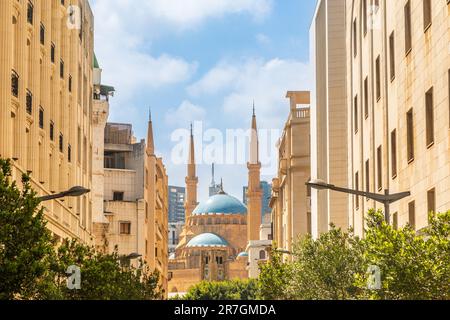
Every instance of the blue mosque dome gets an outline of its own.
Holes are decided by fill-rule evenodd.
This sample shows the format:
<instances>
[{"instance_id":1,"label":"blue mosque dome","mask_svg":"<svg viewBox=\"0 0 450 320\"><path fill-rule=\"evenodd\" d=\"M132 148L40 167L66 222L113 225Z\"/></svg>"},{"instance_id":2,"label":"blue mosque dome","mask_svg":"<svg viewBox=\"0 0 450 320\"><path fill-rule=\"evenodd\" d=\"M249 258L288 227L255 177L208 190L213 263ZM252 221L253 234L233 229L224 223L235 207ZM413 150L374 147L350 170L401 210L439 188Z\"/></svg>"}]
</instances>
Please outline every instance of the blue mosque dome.
<instances>
[{"instance_id":1,"label":"blue mosque dome","mask_svg":"<svg viewBox=\"0 0 450 320\"><path fill-rule=\"evenodd\" d=\"M189 242L186 247L188 248L201 247L229 247L228 242L219 236L211 233L205 233L199 235L195 237L190 241Z\"/></svg>"},{"instance_id":2,"label":"blue mosque dome","mask_svg":"<svg viewBox=\"0 0 450 320\"><path fill-rule=\"evenodd\" d=\"M237 214L242 215L247 213L247 207L238 199L223 192L218 194L211 197L206 201L197 206L197 208L193 211L193 215L225 214L226 215Z\"/></svg>"},{"instance_id":3,"label":"blue mosque dome","mask_svg":"<svg viewBox=\"0 0 450 320\"><path fill-rule=\"evenodd\" d=\"M241 252L238 256L238 258L243 257L241 258L248 257L249 257L249 254L246 252Z\"/></svg>"}]
</instances>

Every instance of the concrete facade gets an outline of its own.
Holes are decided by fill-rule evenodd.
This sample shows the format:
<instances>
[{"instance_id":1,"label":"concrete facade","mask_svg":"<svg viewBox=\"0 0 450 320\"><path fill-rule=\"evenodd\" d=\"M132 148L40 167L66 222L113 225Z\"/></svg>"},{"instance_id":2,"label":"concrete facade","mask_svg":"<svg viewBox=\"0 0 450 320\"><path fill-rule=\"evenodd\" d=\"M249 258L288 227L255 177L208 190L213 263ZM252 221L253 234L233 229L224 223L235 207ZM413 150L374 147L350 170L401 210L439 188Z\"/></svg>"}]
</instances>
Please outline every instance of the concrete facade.
<instances>
[{"instance_id":1,"label":"concrete facade","mask_svg":"<svg viewBox=\"0 0 450 320\"><path fill-rule=\"evenodd\" d=\"M310 30L311 63L313 70L313 88L311 94L311 179L319 179L338 186L347 187L348 169L347 114L346 86L345 7L345 0L319 0ZM312 235L316 237L330 229L330 223L346 230L349 226L348 195L323 190L319 191L312 189L311 197Z\"/></svg>"},{"instance_id":2,"label":"concrete facade","mask_svg":"<svg viewBox=\"0 0 450 320\"><path fill-rule=\"evenodd\" d=\"M272 211L273 239L278 248L291 251L293 242L299 237L311 233L311 216L310 199L306 185L310 178L310 92L288 92L287 96L290 102L290 112L282 136L278 142L279 158L278 176L273 180L272 187L272 196L270 204Z\"/></svg>"},{"instance_id":3,"label":"concrete facade","mask_svg":"<svg viewBox=\"0 0 450 320\"><path fill-rule=\"evenodd\" d=\"M61 192L73 186L92 188L92 144L93 140L91 116L93 111L93 36L94 22L88 1L84 0L79 1L83 9L81 13L81 29L68 28L68 1L46 1L2 0L0 6L0 157L13 159L13 178L18 181L23 173L30 172L32 186L40 196ZM70 198L46 202L44 206L49 229L57 240L69 238L93 245L92 226L92 195L88 194L78 198Z\"/></svg>"},{"instance_id":4,"label":"concrete facade","mask_svg":"<svg viewBox=\"0 0 450 320\"><path fill-rule=\"evenodd\" d=\"M347 91L348 121L348 184L351 188L381 193L387 189L392 193L410 191L411 196L390 206L391 222L399 226L410 223L417 231L428 225L428 214L429 210L445 211L450 209L450 149L449 78L450 58L448 45L450 40L449 15L450 9L448 1L377 1L378 7L373 1L355 0L346 0ZM359 235L364 235L365 215L370 208L383 209L380 204L359 197L350 197L349 206L351 214L349 223ZM431 11L426 10L429 2Z\"/></svg>"}]
</instances>

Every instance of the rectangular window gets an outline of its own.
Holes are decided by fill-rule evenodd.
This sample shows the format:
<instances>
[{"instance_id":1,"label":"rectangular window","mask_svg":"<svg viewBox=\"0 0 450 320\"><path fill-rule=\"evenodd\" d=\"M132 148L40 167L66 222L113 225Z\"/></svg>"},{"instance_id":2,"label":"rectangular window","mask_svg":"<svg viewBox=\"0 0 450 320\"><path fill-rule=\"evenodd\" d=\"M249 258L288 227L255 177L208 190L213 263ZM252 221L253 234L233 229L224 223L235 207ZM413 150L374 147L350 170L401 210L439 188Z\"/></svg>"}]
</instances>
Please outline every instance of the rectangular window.
<instances>
[{"instance_id":1,"label":"rectangular window","mask_svg":"<svg viewBox=\"0 0 450 320\"><path fill-rule=\"evenodd\" d=\"M427 31L431 25L432 23L432 13L431 0L423 0L423 11L424 27L424 31Z\"/></svg>"},{"instance_id":2,"label":"rectangular window","mask_svg":"<svg viewBox=\"0 0 450 320\"><path fill-rule=\"evenodd\" d=\"M378 190L382 190L383 189L382 170L382 146L379 146L377 150L377 176Z\"/></svg>"},{"instance_id":3,"label":"rectangular window","mask_svg":"<svg viewBox=\"0 0 450 320\"><path fill-rule=\"evenodd\" d=\"M407 156L408 162L412 162L414 159L415 154L414 151L414 132L413 113L413 109L410 109L407 114L406 121L407 119Z\"/></svg>"},{"instance_id":4,"label":"rectangular window","mask_svg":"<svg viewBox=\"0 0 450 320\"><path fill-rule=\"evenodd\" d=\"M41 106L39 109L39 128L42 129L44 128L44 110Z\"/></svg>"},{"instance_id":5,"label":"rectangular window","mask_svg":"<svg viewBox=\"0 0 450 320\"><path fill-rule=\"evenodd\" d=\"M68 146L68 162L71 163L72 161L72 149L70 143Z\"/></svg>"},{"instance_id":6,"label":"rectangular window","mask_svg":"<svg viewBox=\"0 0 450 320\"><path fill-rule=\"evenodd\" d=\"M60 63L60 78L63 79L64 77L64 62L61 58Z\"/></svg>"},{"instance_id":7,"label":"rectangular window","mask_svg":"<svg viewBox=\"0 0 450 320\"><path fill-rule=\"evenodd\" d=\"M394 213L393 216L393 226L394 230L398 230L398 213Z\"/></svg>"},{"instance_id":8,"label":"rectangular window","mask_svg":"<svg viewBox=\"0 0 450 320\"><path fill-rule=\"evenodd\" d=\"M358 132L359 128L359 123L358 106L358 96L356 95L354 99L354 121L355 135Z\"/></svg>"},{"instance_id":9,"label":"rectangular window","mask_svg":"<svg viewBox=\"0 0 450 320\"><path fill-rule=\"evenodd\" d=\"M416 229L416 225L415 208L415 202L413 201L408 204L408 205L409 223L411 227L415 230Z\"/></svg>"},{"instance_id":10,"label":"rectangular window","mask_svg":"<svg viewBox=\"0 0 450 320\"><path fill-rule=\"evenodd\" d=\"M434 115L433 88L431 88L426 94L426 139L427 147L430 147L434 142Z\"/></svg>"},{"instance_id":11,"label":"rectangular window","mask_svg":"<svg viewBox=\"0 0 450 320\"><path fill-rule=\"evenodd\" d=\"M408 0L404 8L405 29L405 53L407 56L412 49L412 36L411 15L411 7L410 0Z\"/></svg>"},{"instance_id":12,"label":"rectangular window","mask_svg":"<svg viewBox=\"0 0 450 320\"><path fill-rule=\"evenodd\" d=\"M59 151L62 153L64 150L64 138L62 133L60 133L59 138Z\"/></svg>"},{"instance_id":13,"label":"rectangular window","mask_svg":"<svg viewBox=\"0 0 450 320\"><path fill-rule=\"evenodd\" d=\"M12 95L16 97L18 97L19 89L19 76L16 71L12 70L11 79L11 85Z\"/></svg>"},{"instance_id":14,"label":"rectangular window","mask_svg":"<svg viewBox=\"0 0 450 320\"><path fill-rule=\"evenodd\" d=\"M131 233L131 222L120 222L120 234L123 235L130 235Z\"/></svg>"},{"instance_id":15,"label":"rectangular window","mask_svg":"<svg viewBox=\"0 0 450 320\"><path fill-rule=\"evenodd\" d=\"M357 20L355 19L353 23L353 43L354 57L358 56L357 55L357 24Z\"/></svg>"},{"instance_id":16,"label":"rectangular window","mask_svg":"<svg viewBox=\"0 0 450 320\"><path fill-rule=\"evenodd\" d=\"M69 92L72 92L72 77L73 76L69 75L68 88Z\"/></svg>"},{"instance_id":17,"label":"rectangular window","mask_svg":"<svg viewBox=\"0 0 450 320\"><path fill-rule=\"evenodd\" d=\"M392 32L389 38L389 42L390 66L390 74L391 80L392 82L395 78L395 43L394 32Z\"/></svg>"},{"instance_id":18,"label":"rectangular window","mask_svg":"<svg viewBox=\"0 0 450 320\"><path fill-rule=\"evenodd\" d=\"M370 163L368 159L365 164L365 176L366 188L366 192L370 192Z\"/></svg>"},{"instance_id":19,"label":"rectangular window","mask_svg":"<svg viewBox=\"0 0 450 320\"><path fill-rule=\"evenodd\" d=\"M31 24L33 24L34 16L34 7L32 3L32 2L29 1L28 3L27 10L27 22Z\"/></svg>"},{"instance_id":20,"label":"rectangular window","mask_svg":"<svg viewBox=\"0 0 450 320\"><path fill-rule=\"evenodd\" d=\"M364 106L365 118L367 119L369 116L369 98L368 77L366 77L364 81Z\"/></svg>"},{"instance_id":21,"label":"rectangular window","mask_svg":"<svg viewBox=\"0 0 450 320\"><path fill-rule=\"evenodd\" d=\"M33 96L30 90L27 89L26 96L26 109L27 113L31 115L32 114L33 102Z\"/></svg>"},{"instance_id":22,"label":"rectangular window","mask_svg":"<svg viewBox=\"0 0 450 320\"><path fill-rule=\"evenodd\" d=\"M436 211L436 196L435 189L431 189L433 190L428 191L427 196L427 201L428 213L432 213L431 212L435 213Z\"/></svg>"},{"instance_id":23,"label":"rectangular window","mask_svg":"<svg viewBox=\"0 0 450 320\"><path fill-rule=\"evenodd\" d=\"M51 142L52 141L54 141L54 122L52 121L50 121L50 128L49 133Z\"/></svg>"},{"instance_id":24,"label":"rectangular window","mask_svg":"<svg viewBox=\"0 0 450 320\"><path fill-rule=\"evenodd\" d=\"M355 190L359 191L359 174L358 171L355 175ZM355 196L356 209L358 210L359 208L359 196Z\"/></svg>"},{"instance_id":25,"label":"rectangular window","mask_svg":"<svg viewBox=\"0 0 450 320\"><path fill-rule=\"evenodd\" d=\"M124 192L114 192L113 195L113 201L124 201Z\"/></svg>"},{"instance_id":26,"label":"rectangular window","mask_svg":"<svg viewBox=\"0 0 450 320\"><path fill-rule=\"evenodd\" d=\"M52 64L53 63L55 62L55 53L56 47L55 49L55 45L52 41L51 45L51 49L50 54Z\"/></svg>"},{"instance_id":27,"label":"rectangular window","mask_svg":"<svg viewBox=\"0 0 450 320\"><path fill-rule=\"evenodd\" d=\"M380 100L381 98L381 71L380 60L380 56L378 56L376 60L376 96L377 100Z\"/></svg>"},{"instance_id":28,"label":"rectangular window","mask_svg":"<svg viewBox=\"0 0 450 320\"><path fill-rule=\"evenodd\" d=\"M396 130L393 130L391 133L391 161L392 173L392 177L394 180L397 176L397 139Z\"/></svg>"},{"instance_id":29,"label":"rectangular window","mask_svg":"<svg viewBox=\"0 0 450 320\"><path fill-rule=\"evenodd\" d=\"M45 44L45 27L41 22L40 27L40 44L43 45Z\"/></svg>"}]
</instances>

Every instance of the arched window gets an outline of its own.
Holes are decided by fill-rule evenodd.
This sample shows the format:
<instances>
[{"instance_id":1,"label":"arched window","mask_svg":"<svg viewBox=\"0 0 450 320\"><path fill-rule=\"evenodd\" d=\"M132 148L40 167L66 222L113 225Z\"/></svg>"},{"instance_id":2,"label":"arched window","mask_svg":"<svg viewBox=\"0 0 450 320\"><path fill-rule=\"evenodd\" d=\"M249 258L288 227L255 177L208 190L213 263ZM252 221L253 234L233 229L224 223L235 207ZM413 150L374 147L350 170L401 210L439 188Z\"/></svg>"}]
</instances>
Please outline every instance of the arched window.
<instances>
[{"instance_id":1,"label":"arched window","mask_svg":"<svg viewBox=\"0 0 450 320\"><path fill-rule=\"evenodd\" d=\"M216 218L216 224L219 225L221 224L221 222L220 218Z\"/></svg>"},{"instance_id":2,"label":"arched window","mask_svg":"<svg viewBox=\"0 0 450 320\"><path fill-rule=\"evenodd\" d=\"M266 252L265 250L261 250L259 254L259 259L261 260L265 260L266 258Z\"/></svg>"},{"instance_id":3,"label":"arched window","mask_svg":"<svg viewBox=\"0 0 450 320\"><path fill-rule=\"evenodd\" d=\"M212 218L208 218L207 223L207 225L212 225Z\"/></svg>"}]
</instances>

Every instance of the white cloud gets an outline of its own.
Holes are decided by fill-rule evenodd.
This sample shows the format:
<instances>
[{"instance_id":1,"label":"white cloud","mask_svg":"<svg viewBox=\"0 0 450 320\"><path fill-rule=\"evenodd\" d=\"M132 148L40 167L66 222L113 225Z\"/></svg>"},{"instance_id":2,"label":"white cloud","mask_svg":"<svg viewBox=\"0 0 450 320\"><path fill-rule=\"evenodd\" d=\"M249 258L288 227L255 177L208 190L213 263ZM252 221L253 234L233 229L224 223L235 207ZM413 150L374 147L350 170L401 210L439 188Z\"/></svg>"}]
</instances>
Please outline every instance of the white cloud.
<instances>
[{"instance_id":1,"label":"white cloud","mask_svg":"<svg viewBox=\"0 0 450 320\"><path fill-rule=\"evenodd\" d=\"M165 121L168 125L175 126L179 128L188 128L190 123L196 121L204 121L206 118L206 110L199 106L195 105L189 101L185 100L181 104L178 108L174 109L169 109L166 113L165 117Z\"/></svg>"},{"instance_id":2,"label":"white cloud","mask_svg":"<svg viewBox=\"0 0 450 320\"><path fill-rule=\"evenodd\" d=\"M309 65L296 60L290 60L274 59L267 61L260 59L251 59L240 63L222 62L212 69L197 82L191 85L188 90L191 94L200 95L209 95L223 93L223 110L236 119L236 123L240 123L240 119L247 119L251 110L252 101L255 100L260 125L266 128L281 128L287 117L289 105L285 97L287 90L306 90L310 89Z\"/></svg>"},{"instance_id":3,"label":"white cloud","mask_svg":"<svg viewBox=\"0 0 450 320\"><path fill-rule=\"evenodd\" d=\"M256 35L256 39L259 44L262 45L269 45L271 42L271 40L267 35L260 33Z\"/></svg>"}]
</instances>

